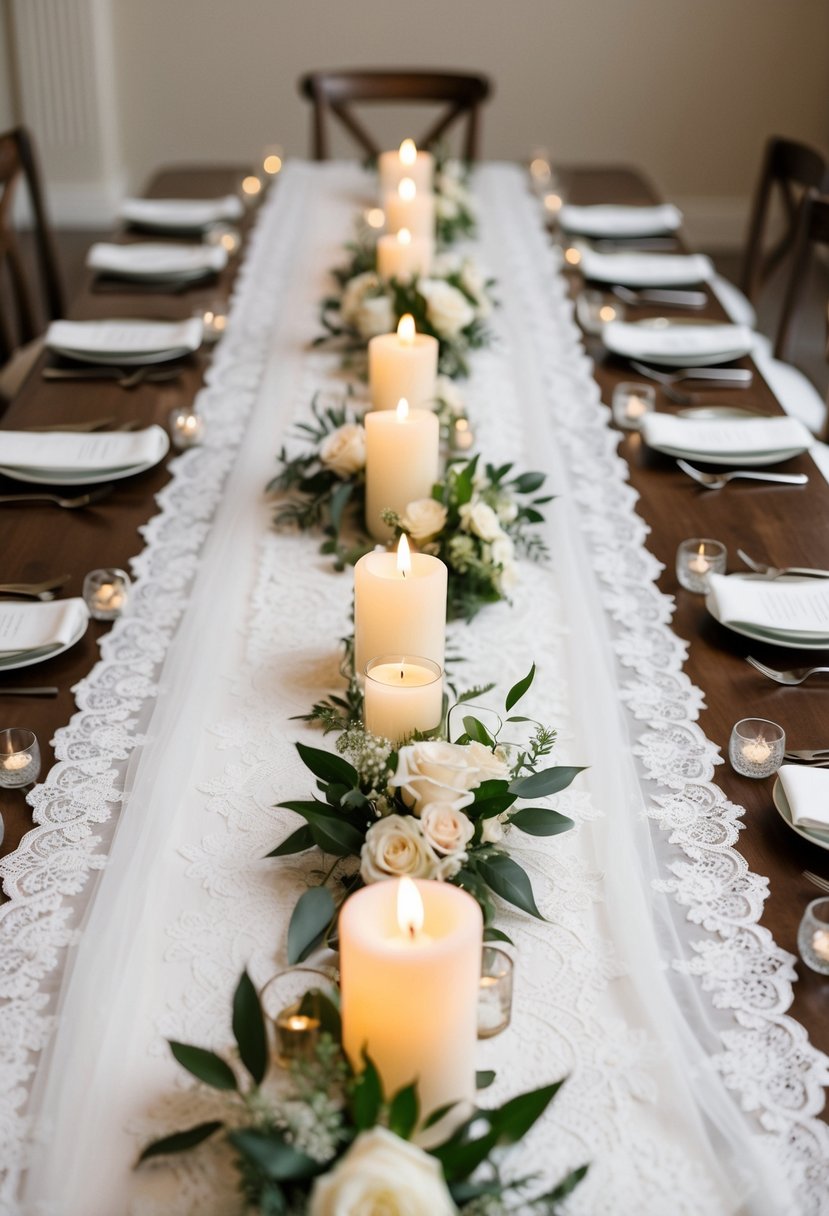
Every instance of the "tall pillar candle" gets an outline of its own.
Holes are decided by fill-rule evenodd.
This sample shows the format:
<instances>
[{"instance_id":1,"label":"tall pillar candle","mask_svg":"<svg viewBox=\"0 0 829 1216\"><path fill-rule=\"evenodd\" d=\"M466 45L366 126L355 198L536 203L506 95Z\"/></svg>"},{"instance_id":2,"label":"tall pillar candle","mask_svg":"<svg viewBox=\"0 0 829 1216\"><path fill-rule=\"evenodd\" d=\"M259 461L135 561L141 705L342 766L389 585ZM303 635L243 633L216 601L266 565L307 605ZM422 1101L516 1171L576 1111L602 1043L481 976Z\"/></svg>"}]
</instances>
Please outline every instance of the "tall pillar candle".
<instances>
[{"instance_id":1,"label":"tall pillar candle","mask_svg":"<svg viewBox=\"0 0 829 1216\"><path fill-rule=\"evenodd\" d=\"M433 191L434 171L434 157L430 152L418 151L413 140L404 139L398 150L383 152L378 159L378 166L380 193L381 198L387 194L396 191L400 181L405 177L412 178L418 190L427 193Z\"/></svg>"},{"instance_id":2,"label":"tall pillar candle","mask_svg":"<svg viewBox=\"0 0 829 1216\"><path fill-rule=\"evenodd\" d=\"M369 380L370 396L374 410L393 410L404 396L412 409L433 408L436 400L439 345L437 339L430 335L417 333L413 317L406 313L400 320L396 333L378 335L370 339L368 346Z\"/></svg>"},{"instance_id":3,"label":"tall pillar candle","mask_svg":"<svg viewBox=\"0 0 829 1216\"><path fill-rule=\"evenodd\" d=\"M387 281L393 278L401 282L409 281L413 278L429 275L434 255L434 240L426 237L413 237L407 228L402 228L394 234L382 235L377 242L377 272L380 278Z\"/></svg>"},{"instance_id":4,"label":"tall pillar candle","mask_svg":"<svg viewBox=\"0 0 829 1216\"><path fill-rule=\"evenodd\" d=\"M339 916L343 1045L354 1067L360 1069L364 1050L378 1069L386 1096L417 1080L422 1118L447 1104L460 1103L448 1118L456 1125L467 1117L475 1101L475 1065L478 997L481 967L483 922L479 905L469 894L447 883L405 878L374 883L348 897ZM428 1144L440 1141L449 1129L444 1121L419 1140ZM404 902L413 892L422 906L408 910Z\"/></svg>"},{"instance_id":5,"label":"tall pillar candle","mask_svg":"<svg viewBox=\"0 0 829 1216\"><path fill-rule=\"evenodd\" d=\"M364 555L356 564L354 579L355 647L355 671L362 677L370 660L384 655L407 654L423 656L444 667L447 600L447 567L440 559L423 553L409 553L403 536L397 552L374 551Z\"/></svg>"},{"instance_id":6,"label":"tall pillar candle","mask_svg":"<svg viewBox=\"0 0 829 1216\"><path fill-rule=\"evenodd\" d=\"M403 228L407 228L414 236L434 239L436 230L436 206L434 193L419 192L411 178L403 178L399 184L397 190L386 195L384 202L386 228L389 233L394 233Z\"/></svg>"},{"instance_id":7,"label":"tall pillar candle","mask_svg":"<svg viewBox=\"0 0 829 1216\"><path fill-rule=\"evenodd\" d=\"M372 734L389 739L397 746L416 732L427 733L434 731L441 723L443 708L443 680L440 665L425 658L401 655L375 657L367 662L363 710L365 728Z\"/></svg>"},{"instance_id":8,"label":"tall pillar candle","mask_svg":"<svg viewBox=\"0 0 829 1216\"><path fill-rule=\"evenodd\" d=\"M374 539L383 541L392 538L393 529L381 519L383 510L389 508L402 515L410 502L429 497L439 474L439 457L440 429L437 414L427 410L409 410L408 403L403 397L396 411L373 411L364 416L366 454L365 515L367 528Z\"/></svg>"}]
</instances>

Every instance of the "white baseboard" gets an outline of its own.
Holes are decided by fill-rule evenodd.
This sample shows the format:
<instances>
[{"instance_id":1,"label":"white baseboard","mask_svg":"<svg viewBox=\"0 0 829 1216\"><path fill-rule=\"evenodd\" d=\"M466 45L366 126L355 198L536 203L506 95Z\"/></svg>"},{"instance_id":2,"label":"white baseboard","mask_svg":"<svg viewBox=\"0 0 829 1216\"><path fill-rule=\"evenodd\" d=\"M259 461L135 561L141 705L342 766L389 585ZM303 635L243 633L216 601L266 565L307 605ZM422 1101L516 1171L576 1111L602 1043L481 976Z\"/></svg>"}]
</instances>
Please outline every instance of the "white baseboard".
<instances>
[{"instance_id":1,"label":"white baseboard","mask_svg":"<svg viewBox=\"0 0 829 1216\"><path fill-rule=\"evenodd\" d=\"M690 244L694 249L715 251L738 250L743 247L746 237L750 201L749 197L719 196L681 196L672 199L683 212Z\"/></svg>"}]
</instances>

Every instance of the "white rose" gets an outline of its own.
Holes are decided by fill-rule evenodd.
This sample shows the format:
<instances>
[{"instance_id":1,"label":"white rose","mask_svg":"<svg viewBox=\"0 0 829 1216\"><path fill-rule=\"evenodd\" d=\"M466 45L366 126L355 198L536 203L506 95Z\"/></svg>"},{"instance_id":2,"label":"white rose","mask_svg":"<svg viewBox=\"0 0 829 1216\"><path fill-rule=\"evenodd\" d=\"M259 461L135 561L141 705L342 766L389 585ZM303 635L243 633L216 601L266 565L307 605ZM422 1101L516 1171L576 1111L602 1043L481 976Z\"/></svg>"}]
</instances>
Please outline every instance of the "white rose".
<instances>
[{"instance_id":1,"label":"white rose","mask_svg":"<svg viewBox=\"0 0 829 1216\"><path fill-rule=\"evenodd\" d=\"M464 504L459 508L459 512L463 527L485 541L492 542L502 537L503 533L496 513L489 505L480 500Z\"/></svg>"},{"instance_id":2,"label":"white rose","mask_svg":"<svg viewBox=\"0 0 829 1216\"><path fill-rule=\"evenodd\" d=\"M329 433L320 445L319 453L320 461L338 476L344 479L364 468L366 456L364 427L358 424L346 424Z\"/></svg>"},{"instance_id":3,"label":"white rose","mask_svg":"<svg viewBox=\"0 0 829 1216\"><path fill-rule=\"evenodd\" d=\"M460 274L460 279L463 289L476 300L478 315L482 317L490 316L492 309L492 305L487 293L485 276L475 262L470 258L466 258L463 262Z\"/></svg>"},{"instance_id":4,"label":"white rose","mask_svg":"<svg viewBox=\"0 0 829 1216\"><path fill-rule=\"evenodd\" d=\"M507 779L510 775L510 770L504 759L485 745L473 740L466 747L469 764L474 767L477 777L476 784L492 779Z\"/></svg>"},{"instance_id":5,"label":"white rose","mask_svg":"<svg viewBox=\"0 0 829 1216\"><path fill-rule=\"evenodd\" d=\"M474 825L463 811L438 803L424 806L420 819L421 828L426 839L437 853L445 855L462 853L474 834Z\"/></svg>"},{"instance_id":6,"label":"white rose","mask_svg":"<svg viewBox=\"0 0 829 1216\"><path fill-rule=\"evenodd\" d=\"M492 816L482 820L481 843L490 843L495 844L500 843L504 835L504 829L500 816Z\"/></svg>"},{"instance_id":7,"label":"white rose","mask_svg":"<svg viewBox=\"0 0 829 1216\"><path fill-rule=\"evenodd\" d=\"M440 861L421 831L419 823L415 819L395 814L381 819L369 828L361 852L360 874L364 882L368 884L403 875L422 878L433 878L437 872Z\"/></svg>"},{"instance_id":8,"label":"white rose","mask_svg":"<svg viewBox=\"0 0 829 1216\"><path fill-rule=\"evenodd\" d=\"M514 545L512 540L508 535L504 534L493 541L490 548L491 558L496 565L505 566L512 564L514 557Z\"/></svg>"},{"instance_id":9,"label":"white rose","mask_svg":"<svg viewBox=\"0 0 829 1216\"><path fill-rule=\"evenodd\" d=\"M444 527L447 517L447 510L442 504L431 498L425 498L409 502L402 517L402 525L414 539L420 541L426 541L436 536Z\"/></svg>"},{"instance_id":10,"label":"white rose","mask_svg":"<svg viewBox=\"0 0 829 1216\"><path fill-rule=\"evenodd\" d=\"M360 1134L330 1173L315 1179L309 1201L308 1216L437 1216L453 1216L457 1211L447 1188L441 1167L436 1159L413 1144L401 1139L386 1129L378 1126Z\"/></svg>"},{"instance_id":11,"label":"white rose","mask_svg":"<svg viewBox=\"0 0 829 1216\"><path fill-rule=\"evenodd\" d=\"M452 275L460 273L462 266L462 260L459 254L449 251L445 251L435 256L432 263L432 277L436 279L445 279Z\"/></svg>"},{"instance_id":12,"label":"white rose","mask_svg":"<svg viewBox=\"0 0 829 1216\"><path fill-rule=\"evenodd\" d=\"M453 181L463 181L466 173L466 167L463 161L456 157L450 157L445 160L441 167L441 176Z\"/></svg>"},{"instance_id":13,"label":"white rose","mask_svg":"<svg viewBox=\"0 0 829 1216\"><path fill-rule=\"evenodd\" d=\"M365 297L356 312L355 323L358 332L362 338L368 339L377 335L392 332L395 327L395 317L391 298L386 295Z\"/></svg>"},{"instance_id":14,"label":"white rose","mask_svg":"<svg viewBox=\"0 0 829 1216\"><path fill-rule=\"evenodd\" d=\"M517 586L518 580L518 568L515 562L507 562L502 565L498 577L499 590L507 596Z\"/></svg>"},{"instance_id":15,"label":"white rose","mask_svg":"<svg viewBox=\"0 0 829 1216\"><path fill-rule=\"evenodd\" d=\"M401 788L405 800L418 816L424 806L438 803L459 810L473 802L475 796L470 792L479 782L476 768L470 762L470 755L465 747L447 742L427 740L407 745L399 749L397 771L389 784Z\"/></svg>"},{"instance_id":16,"label":"white rose","mask_svg":"<svg viewBox=\"0 0 829 1216\"><path fill-rule=\"evenodd\" d=\"M351 278L347 283L343 291L340 307L340 311L343 321L349 325L356 325L357 313L367 293L379 287L379 278L374 272L365 272Z\"/></svg>"},{"instance_id":17,"label":"white rose","mask_svg":"<svg viewBox=\"0 0 829 1216\"><path fill-rule=\"evenodd\" d=\"M502 523L508 523L512 522L517 518L518 512L518 506L511 498L505 497L498 501L497 508L496 508L499 519Z\"/></svg>"},{"instance_id":18,"label":"white rose","mask_svg":"<svg viewBox=\"0 0 829 1216\"><path fill-rule=\"evenodd\" d=\"M475 313L469 301L458 289L443 281L431 279L427 279L420 282L419 289L427 304L427 318L440 335L448 339L454 338L475 320Z\"/></svg>"},{"instance_id":19,"label":"white rose","mask_svg":"<svg viewBox=\"0 0 829 1216\"><path fill-rule=\"evenodd\" d=\"M453 415L460 416L465 415L465 403L463 395L452 380L448 376L438 375L436 382L436 399L445 405Z\"/></svg>"}]
</instances>

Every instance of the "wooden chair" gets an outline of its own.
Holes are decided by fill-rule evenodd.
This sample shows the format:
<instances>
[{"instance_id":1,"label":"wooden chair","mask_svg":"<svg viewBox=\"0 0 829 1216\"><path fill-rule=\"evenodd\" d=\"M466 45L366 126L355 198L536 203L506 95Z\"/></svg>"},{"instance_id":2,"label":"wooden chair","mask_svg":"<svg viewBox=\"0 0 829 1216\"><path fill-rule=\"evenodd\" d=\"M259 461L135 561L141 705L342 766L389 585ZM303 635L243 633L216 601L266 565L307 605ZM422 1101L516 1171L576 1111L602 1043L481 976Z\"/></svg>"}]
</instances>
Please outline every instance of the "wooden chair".
<instances>
[{"instance_id":1,"label":"wooden chair","mask_svg":"<svg viewBox=\"0 0 829 1216\"><path fill-rule=\"evenodd\" d=\"M0 364L4 365L1 373L0 394L8 399L22 377L22 372L38 352L37 338L44 331L44 322L58 318L64 314L65 300L52 232L47 219L39 170L31 138L24 127L0 134L0 270L4 276L0 298ZM39 309L12 223L13 202L21 179L27 189L33 218L34 251L39 282Z\"/></svg>"},{"instance_id":2,"label":"wooden chair","mask_svg":"<svg viewBox=\"0 0 829 1216\"><path fill-rule=\"evenodd\" d=\"M821 194L817 189L810 189L805 193L800 210L800 219L795 236L791 267L775 343L774 354L777 359L786 359L789 350L794 318L801 300L815 247L824 246L829 250L829 194Z\"/></svg>"},{"instance_id":3,"label":"wooden chair","mask_svg":"<svg viewBox=\"0 0 829 1216\"><path fill-rule=\"evenodd\" d=\"M333 115L346 129L368 157L376 157L382 150L352 111L351 105L363 103L409 103L416 104L445 103L446 109L417 141L418 147L427 149L439 141L453 124L465 119L465 133L462 145L462 157L470 162L478 157L480 108L491 92L490 82L485 75L402 69L398 70L343 70L311 72L299 79L299 91L313 104L313 158L324 161L330 157L329 115Z\"/></svg>"}]
</instances>

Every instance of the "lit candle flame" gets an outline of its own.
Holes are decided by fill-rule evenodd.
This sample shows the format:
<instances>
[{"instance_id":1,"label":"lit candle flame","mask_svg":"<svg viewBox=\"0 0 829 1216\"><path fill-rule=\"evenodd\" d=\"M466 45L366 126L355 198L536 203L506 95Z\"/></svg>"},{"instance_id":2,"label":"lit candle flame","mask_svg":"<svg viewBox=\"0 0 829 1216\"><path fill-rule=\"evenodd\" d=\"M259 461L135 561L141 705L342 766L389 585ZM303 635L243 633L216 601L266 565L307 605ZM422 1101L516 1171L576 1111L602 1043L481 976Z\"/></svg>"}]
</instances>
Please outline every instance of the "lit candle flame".
<instances>
[{"instance_id":1,"label":"lit candle flame","mask_svg":"<svg viewBox=\"0 0 829 1216\"><path fill-rule=\"evenodd\" d=\"M398 402L396 409L396 416L398 421L401 422L405 421L409 415L409 405L408 401L405 397L401 397Z\"/></svg>"},{"instance_id":2,"label":"lit candle flame","mask_svg":"<svg viewBox=\"0 0 829 1216\"><path fill-rule=\"evenodd\" d=\"M397 334L401 343L409 346L414 344L416 332L414 317L408 313L401 316L397 329Z\"/></svg>"},{"instance_id":3,"label":"lit candle flame","mask_svg":"<svg viewBox=\"0 0 829 1216\"><path fill-rule=\"evenodd\" d=\"M399 572L404 579L411 570L411 554L406 534L402 533L398 544L397 553L397 568Z\"/></svg>"},{"instance_id":4,"label":"lit candle flame","mask_svg":"<svg viewBox=\"0 0 829 1216\"><path fill-rule=\"evenodd\" d=\"M399 150L399 159L403 165L410 166L415 164L417 157L417 150L415 142L411 138L407 138L402 141Z\"/></svg>"},{"instance_id":5,"label":"lit candle flame","mask_svg":"<svg viewBox=\"0 0 829 1216\"><path fill-rule=\"evenodd\" d=\"M424 907L420 894L414 882L409 877L402 877L399 882L397 897L397 912L398 924L402 933L413 939L422 930L424 922Z\"/></svg>"},{"instance_id":6,"label":"lit candle flame","mask_svg":"<svg viewBox=\"0 0 829 1216\"><path fill-rule=\"evenodd\" d=\"M406 228L401 228L397 234L397 240L400 245L405 246L410 245L412 237L411 236L411 232Z\"/></svg>"},{"instance_id":7,"label":"lit candle flame","mask_svg":"<svg viewBox=\"0 0 829 1216\"><path fill-rule=\"evenodd\" d=\"M412 201L416 196L416 185L413 179L405 177L400 180L398 187L398 194L401 200L406 201Z\"/></svg>"}]
</instances>

